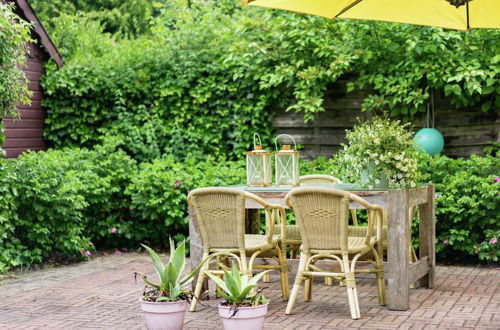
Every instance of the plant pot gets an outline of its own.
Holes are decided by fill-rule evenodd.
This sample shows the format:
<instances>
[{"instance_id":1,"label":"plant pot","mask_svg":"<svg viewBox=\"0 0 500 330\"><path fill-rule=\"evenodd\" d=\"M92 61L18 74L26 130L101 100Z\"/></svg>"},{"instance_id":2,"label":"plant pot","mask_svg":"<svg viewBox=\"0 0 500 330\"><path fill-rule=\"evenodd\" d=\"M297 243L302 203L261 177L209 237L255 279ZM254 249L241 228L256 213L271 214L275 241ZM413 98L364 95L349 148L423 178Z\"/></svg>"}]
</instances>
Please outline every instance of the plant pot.
<instances>
[{"instance_id":1,"label":"plant pot","mask_svg":"<svg viewBox=\"0 0 500 330\"><path fill-rule=\"evenodd\" d=\"M263 329L264 325L264 321L267 314L269 302L265 304L254 307L239 307L235 315L233 316L235 309L229 306L218 305L219 314L222 319L224 330L259 330Z\"/></svg>"},{"instance_id":2,"label":"plant pot","mask_svg":"<svg viewBox=\"0 0 500 330\"><path fill-rule=\"evenodd\" d=\"M178 330L183 329L185 313L189 305L187 301L163 302L150 302L141 300L141 308L144 313L147 327L150 330Z\"/></svg>"},{"instance_id":3,"label":"plant pot","mask_svg":"<svg viewBox=\"0 0 500 330\"><path fill-rule=\"evenodd\" d=\"M370 161L368 164L364 169L360 171L361 181L363 186L366 186L371 180L373 183L373 178L376 172L376 166L374 162ZM380 173L378 177L379 183L374 183L373 186L375 188L388 188L388 180L385 174Z\"/></svg>"}]
</instances>

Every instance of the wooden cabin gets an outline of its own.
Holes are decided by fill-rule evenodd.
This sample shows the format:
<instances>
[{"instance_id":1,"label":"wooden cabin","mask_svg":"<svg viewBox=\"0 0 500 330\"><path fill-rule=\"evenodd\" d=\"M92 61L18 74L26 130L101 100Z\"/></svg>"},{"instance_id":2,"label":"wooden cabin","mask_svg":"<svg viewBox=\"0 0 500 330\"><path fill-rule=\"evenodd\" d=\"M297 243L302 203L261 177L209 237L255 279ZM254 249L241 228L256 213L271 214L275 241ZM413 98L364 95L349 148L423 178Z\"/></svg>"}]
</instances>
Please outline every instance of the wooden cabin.
<instances>
[{"instance_id":1,"label":"wooden cabin","mask_svg":"<svg viewBox=\"0 0 500 330\"><path fill-rule=\"evenodd\" d=\"M27 0L13 0L15 7L15 13L22 19L29 21L33 24L32 35L34 42L29 44L29 53L27 61L27 65L23 69L26 75L29 79L29 89L33 92L30 105L20 104L18 107L21 119L20 121L14 121L8 118L4 120L6 131L6 140L3 147L6 151L9 158L16 158L18 155L27 150L45 150L47 145L43 137L44 124L45 118L45 111L41 105L41 101L43 97L43 90L40 83L41 78L44 73L44 63L51 58L56 62L59 67L63 67L63 61L55 46Z\"/></svg>"}]
</instances>

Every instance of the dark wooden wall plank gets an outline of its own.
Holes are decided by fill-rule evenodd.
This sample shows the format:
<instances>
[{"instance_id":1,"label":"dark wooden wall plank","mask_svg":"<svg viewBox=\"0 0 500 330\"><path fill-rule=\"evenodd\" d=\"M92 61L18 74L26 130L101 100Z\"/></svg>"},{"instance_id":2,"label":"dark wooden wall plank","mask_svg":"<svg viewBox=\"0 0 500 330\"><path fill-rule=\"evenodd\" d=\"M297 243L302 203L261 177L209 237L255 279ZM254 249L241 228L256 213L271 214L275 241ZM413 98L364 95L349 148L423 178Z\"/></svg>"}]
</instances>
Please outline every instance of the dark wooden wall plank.
<instances>
[{"instance_id":1,"label":"dark wooden wall plank","mask_svg":"<svg viewBox=\"0 0 500 330\"><path fill-rule=\"evenodd\" d=\"M273 124L276 134L289 134L295 137L297 143L303 146L301 154L302 158L311 159L321 156L331 157L333 153L338 151L341 143L345 143L345 130L350 129L357 124L359 118L365 120L370 118L370 114L361 112L362 100L370 93L369 89L346 94L344 85L347 80L333 85L336 90L328 90L324 103L325 111L315 115L315 120L304 123L303 114L278 110L273 120ZM439 107L435 112L435 125L442 133L445 138L445 145L444 154L455 157L469 156L471 154L482 154L485 146L491 141L500 142L500 109L483 112L479 108L465 109L454 109L443 100L439 100ZM416 130L424 126L425 118L422 116L413 121Z\"/></svg>"}]
</instances>

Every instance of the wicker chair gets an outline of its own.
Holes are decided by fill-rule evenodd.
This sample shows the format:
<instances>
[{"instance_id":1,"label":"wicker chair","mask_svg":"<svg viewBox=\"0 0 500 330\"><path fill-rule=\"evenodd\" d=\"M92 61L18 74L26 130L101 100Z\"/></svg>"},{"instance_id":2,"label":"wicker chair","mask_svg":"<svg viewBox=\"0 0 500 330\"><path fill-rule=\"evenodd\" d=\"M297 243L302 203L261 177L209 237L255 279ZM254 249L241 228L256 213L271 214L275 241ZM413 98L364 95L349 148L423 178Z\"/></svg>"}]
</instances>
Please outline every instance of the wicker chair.
<instances>
[{"instance_id":1,"label":"wicker chair","mask_svg":"<svg viewBox=\"0 0 500 330\"><path fill-rule=\"evenodd\" d=\"M347 290L352 319L360 318L360 314L356 288L355 273L364 272L375 273L377 278L378 298L380 304L385 306L385 290L383 262L380 256L382 251L381 238L381 232L382 210L380 206L370 204L363 199L351 193L335 189L312 187L303 187L291 191L286 197L286 203L295 212L302 239L301 253L298 271L286 310L286 314L291 314L301 283L305 280L304 296L307 302L311 299L312 276L331 277L345 281ZM368 215L368 226L365 237L354 237L348 236L348 220L349 204L351 200L358 203L367 209ZM315 262L321 259L332 259L338 261L340 265L340 272L327 271L315 266ZM375 260L370 260L374 268L357 270L355 266L358 259L363 256L368 257L373 256ZM376 235L372 235L375 225L377 229Z\"/></svg>"},{"instance_id":2,"label":"wicker chair","mask_svg":"<svg viewBox=\"0 0 500 330\"><path fill-rule=\"evenodd\" d=\"M274 223L270 220L272 216L280 216L284 227L285 212L282 206L269 204L257 196L237 189L213 187L196 189L190 192L188 196L188 204L193 207L199 227L203 248L203 260L208 259L199 273L190 310L195 311L207 272L220 276L224 274L222 269L229 269L225 261L230 257L234 258L237 262L241 271L251 275L254 269L276 269L280 271L283 300L288 300L289 293L288 286L288 269L286 257L280 249L280 236L274 235ZM245 235L245 206L246 198L249 198L260 204L265 208L267 225L270 229L266 235ZM254 265L255 257L263 257L272 258L277 261L277 265ZM218 269L210 269L210 264L215 264ZM247 264L247 256L250 258Z\"/></svg>"}]
</instances>

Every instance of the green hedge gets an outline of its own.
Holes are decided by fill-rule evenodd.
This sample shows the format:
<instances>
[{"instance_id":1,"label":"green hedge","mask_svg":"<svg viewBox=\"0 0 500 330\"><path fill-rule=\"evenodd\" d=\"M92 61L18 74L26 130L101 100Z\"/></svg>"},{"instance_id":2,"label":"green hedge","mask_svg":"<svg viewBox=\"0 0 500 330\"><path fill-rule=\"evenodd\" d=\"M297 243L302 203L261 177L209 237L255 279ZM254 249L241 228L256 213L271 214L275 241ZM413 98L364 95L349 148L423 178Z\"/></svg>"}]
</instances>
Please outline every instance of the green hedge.
<instances>
[{"instance_id":1,"label":"green hedge","mask_svg":"<svg viewBox=\"0 0 500 330\"><path fill-rule=\"evenodd\" d=\"M363 101L362 110L385 112L409 120L424 113L433 93L443 93L455 107L481 107L484 112L500 106L500 60L498 39L500 30L471 31L467 33L436 28L378 22L331 20L319 17L241 6L235 1L193 1L189 9L184 2L168 2L151 24L149 33L130 39L101 33L106 29L90 16L59 15L51 33L65 54L66 64L60 71L50 64L42 83L45 93L43 104L47 111L46 139L56 148L72 146L91 147L110 136L118 137L124 150L138 160L151 160L166 154L181 159L191 156L215 155L235 159L250 146L253 132L258 131L265 141L272 133L272 119L277 108L303 113L307 121L324 109L324 96L339 79L354 78L348 88L373 88L372 93ZM39 8L47 7L48 13L53 11L47 1L37 1ZM342 97L346 91L337 88L331 96Z\"/></svg>"},{"instance_id":2,"label":"green hedge","mask_svg":"<svg viewBox=\"0 0 500 330\"><path fill-rule=\"evenodd\" d=\"M197 187L241 184L245 182L245 163L241 161L227 161L214 159L175 161L173 157L160 158L139 164L114 144L108 144L91 150L75 148L23 154L17 161L0 159L0 272L19 266L43 262L45 258L60 255L77 259L87 259L86 253L96 248L135 248L141 243L156 246L164 246L169 236L182 239L188 235L188 225L186 195L188 191ZM427 180L436 183L436 189L440 194L436 201L437 255L443 261L452 258L480 258L486 261L494 261L500 254L497 244L492 244L500 231L500 182L496 181L499 171L499 158L492 156L481 157L473 156L467 160L439 156L434 158L424 157L418 161ZM326 159L320 158L313 162L302 162L301 174L320 173L338 175L342 170Z\"/></svg>"},{"instance_id":3,"label":"green hedge","mask_svg":"<svg viewBox=\"0 0 500 330\"><path fill-rule=\"evenodd\" d=\"M473 154L470 159L453 159L445 156L423 157L419 163L427 181L436 183L436 191L438 195L436 201L436 251L440 260L463 260L478 255L482 260L491 261L495 255L500 255L500 244L488 244L492 237L498 237L500 230L500 155L481 157ZM487 248L494 252L490 255L479 254Z\"/></svg>"}]
</instances>

